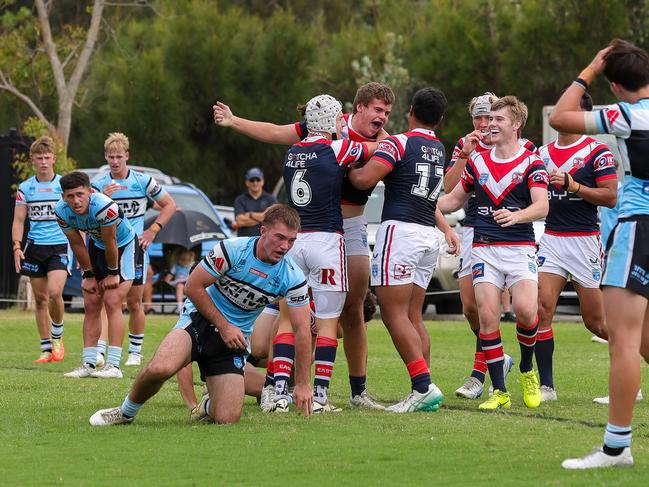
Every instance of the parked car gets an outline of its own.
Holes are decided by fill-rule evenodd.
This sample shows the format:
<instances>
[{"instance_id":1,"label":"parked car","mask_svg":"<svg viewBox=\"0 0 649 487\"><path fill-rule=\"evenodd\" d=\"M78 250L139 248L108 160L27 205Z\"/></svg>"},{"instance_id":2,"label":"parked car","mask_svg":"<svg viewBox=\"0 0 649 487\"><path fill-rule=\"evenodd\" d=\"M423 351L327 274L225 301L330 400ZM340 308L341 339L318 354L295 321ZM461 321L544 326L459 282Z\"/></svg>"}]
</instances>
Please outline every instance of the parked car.
<instances>
[{"instance_id":1,"label":"parked car","mask_svg":"<svg viewBox=\"0 0 649 487\"><path fill-rule=\"evenodd\" d=\"M232 206L217 205L213 205L215 210L219 213L230 230L234 233L236 233L236 228L235 221L236 219L234 209Z\"/></svg>"}]
</instances>

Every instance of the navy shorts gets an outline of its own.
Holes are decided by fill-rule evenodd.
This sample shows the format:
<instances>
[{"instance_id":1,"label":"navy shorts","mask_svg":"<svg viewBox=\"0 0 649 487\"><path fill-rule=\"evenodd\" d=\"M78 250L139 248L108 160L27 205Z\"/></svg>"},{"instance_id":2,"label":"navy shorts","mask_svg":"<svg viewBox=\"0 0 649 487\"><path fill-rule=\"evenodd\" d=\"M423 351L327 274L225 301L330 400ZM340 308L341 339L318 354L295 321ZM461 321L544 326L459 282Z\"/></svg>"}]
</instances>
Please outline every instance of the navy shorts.
<instances>
[{"instance_id":1,"label":"navy shorts","mask_svg":"<svg viewBox=\"0 0 649 487\"><path fill-rule=\"evenodd\" d=\"M128 243L118 249L118 265L119 269L120 283L126 281L135 279L135 264L137 239L133 239ZM105 250L101 249L95 245L94 241L91 238L88 245L88 251L91 263L93 273L95 274L95 278L98 282L104 279L108 276L108 266L106 261Z\"/></svg>"},{"instance_id":2,"label":"navy shorts","mask_svg":"<svg viewBox=\"0 0 649 487\"><path fill-rule=\"evenodd\" d=\"M21 274L28 277L39 278L46 277L49 271L63 270L69 273L69 265L68 244L48 245L42 245L34 244L32 240L28 240L24 250L24 254L25 258L21 265Z\"/></svg>"}]
</instances>

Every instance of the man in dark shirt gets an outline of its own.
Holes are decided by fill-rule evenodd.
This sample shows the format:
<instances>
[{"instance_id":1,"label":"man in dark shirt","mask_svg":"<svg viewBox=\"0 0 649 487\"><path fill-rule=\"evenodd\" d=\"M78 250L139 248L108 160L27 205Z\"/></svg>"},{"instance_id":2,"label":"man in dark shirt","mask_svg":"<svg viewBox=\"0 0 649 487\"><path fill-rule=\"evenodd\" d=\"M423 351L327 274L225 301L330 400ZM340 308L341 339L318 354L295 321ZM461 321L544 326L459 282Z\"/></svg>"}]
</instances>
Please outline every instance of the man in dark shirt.
<instances>
[{"instance_id":1,"label":"man in dark shirt","mask_svg":"<svg viewBox=\"0 0 649 487\"><path fill-rule=\"evenodd\" d=\"M238 237L249 236L256 236L260 235L261 222L264 217L264 213L267 208L277 202L276 197L263 190L264 182L264 177L263 173L259 168L253 167L246 172L245 181L247 191L236 197L234 201L235 222L238 228L237 233Z\"/></svg>"}]
</instances>

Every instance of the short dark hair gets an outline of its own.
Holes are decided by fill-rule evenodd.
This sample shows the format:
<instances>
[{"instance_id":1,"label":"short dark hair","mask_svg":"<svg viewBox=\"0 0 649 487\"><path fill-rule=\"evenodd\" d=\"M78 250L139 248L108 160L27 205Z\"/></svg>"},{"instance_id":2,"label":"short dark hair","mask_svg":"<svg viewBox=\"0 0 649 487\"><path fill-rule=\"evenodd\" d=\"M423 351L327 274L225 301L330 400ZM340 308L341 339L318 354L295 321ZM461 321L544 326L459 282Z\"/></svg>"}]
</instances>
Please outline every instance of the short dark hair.
<instances>
[{"instance_id":1,"label":"short dark hair","mask_svg":"<svg viewBox=\"0 0 649 487\"><path fill-rule=\"evenodd\" d=\"M63 191L73 189L80 187L90 188L90 181L88 176L85 172L77 171L73 171L61 177L60 182L60 186Z\"/></svg>"},{"instance_id":2,"label":"short dark hair","mask_svg":"<svg viewBox=\"0 0 649 487\"><path fill-rule=\"evenodd\" d=\"M618 83L625 89L633 92L637 91L645 86L649 85L649 54L643 49L627 41L619 39L615 39L609 44L612 48L604 57L605 64L603 72L608 81Z\"/></svg>"},{"instance_id":3,"label":"short dark hair","mask_svg":"<svg viewBox=\"0 0 649 487\"><path fill-rule=\"evenodd\" d=\"M260 224L268 228L277 222L283 223L290 229L300 231L300 218L298 212L291 207L285 204L274 204L265 211L264 219Z\"/></svg>"},{"instance_id":4,"label":"short dark hair","mask_svg":"<svg viewBox=\"0 0 649 487\"><path fill-rule=\"evenodd\" d=\"M419 89L414 95L411 104L411 109L414 116L417 120L427 125L436 126L441 120L446 111L448 103L443 91L430 87Z\"/></svg>"}]
</instances>

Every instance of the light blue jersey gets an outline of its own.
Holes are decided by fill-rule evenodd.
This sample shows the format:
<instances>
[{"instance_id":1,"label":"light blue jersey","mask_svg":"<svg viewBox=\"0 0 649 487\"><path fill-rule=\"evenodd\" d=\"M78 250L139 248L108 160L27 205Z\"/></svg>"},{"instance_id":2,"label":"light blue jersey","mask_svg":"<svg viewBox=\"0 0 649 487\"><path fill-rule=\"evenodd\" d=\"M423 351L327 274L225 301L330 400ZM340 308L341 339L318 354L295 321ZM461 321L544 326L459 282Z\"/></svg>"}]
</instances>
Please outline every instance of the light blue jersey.
<instances>
[{"instance_id":1,"label":"light blue jersey","mask_svg":"<svg viewBox=\"0 0 649 487\"><path fill-rule=\"evenodd\" d=\"M110 196L119 206L122 211L133 227L139 237L144 231L144 217L147 207L147 196L156 201L158 201L167 194L157 182L151 176L129 169L125 179L114 179L110 172L105 173L99 178L92 182L92 187L99 192L103 192L104 187L114 183L118 185L119 189Z\"/></svg>"},{"instance_id":2,"label":"light blue jersey","mask_svg":"<svg viewBox=\"0 0 649 487\"><path fill-rule=\"evenodd\" d=\"M288 254L274 266L257 259L255 250L258 237L241 237L220 241L200 263L205 270L218 280L206 289L213 302L230 324L239 327L247 339L252 333L254 322L266 305L284 297L289 307L309 305L308 289L304 274ZM190 315L197 310L188 298L184 302L183 312L175 328L184 328L192 322Z\"/></svg>"},{"instance_id":3,"label":"light blue jersey","mask_svg":"<svg viewBox=\"0 0 649 487\"><path fill-rule=\"evenodd\" d=\"M98 248L105 250L105 245L101 237L101 227L106 227L117 225L116 233L117 247L121 248L131 242L136 236L133 228L123 214L118 205L111 198L99 193L91 193L90 198L88 212L82 215L76 214L64 200L60 200L55 207L55 211L58 223L65 233L77 230L88 233Z\"/></svg>"},{"instance_id":4,"label":"light blue jersey","mask_svg":"<svg viewBox=\"0 0 649 487\"><path fill-rule=\"evenodd\" d=\"M60 185L60 175L55 175L53 179L45 182L40 182L35 175L21 183L16 196L16 206L26 205L29 224L28 238L38 245L51 245L68 244L67 239L57 223L54 208L61 199L62 191Z\"/></svg>"},{"instance_id":5,"label":"light blue jersey","mask_svg":"<svg viewBox=\"0 0 649 487\"><path fill-rule=\"evenodd\" d=\"M649 215L649 98L644 98L633 104L623 102L608 106L603 109L592 112L598 133L610 133L616 136L619 150L622 158L621 162L624 172L623 195L619 213L619 219L641 215Z\"/></svg>"}]
</instances>

